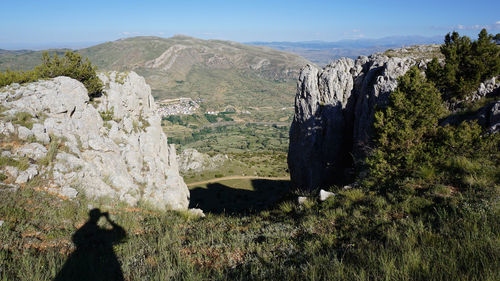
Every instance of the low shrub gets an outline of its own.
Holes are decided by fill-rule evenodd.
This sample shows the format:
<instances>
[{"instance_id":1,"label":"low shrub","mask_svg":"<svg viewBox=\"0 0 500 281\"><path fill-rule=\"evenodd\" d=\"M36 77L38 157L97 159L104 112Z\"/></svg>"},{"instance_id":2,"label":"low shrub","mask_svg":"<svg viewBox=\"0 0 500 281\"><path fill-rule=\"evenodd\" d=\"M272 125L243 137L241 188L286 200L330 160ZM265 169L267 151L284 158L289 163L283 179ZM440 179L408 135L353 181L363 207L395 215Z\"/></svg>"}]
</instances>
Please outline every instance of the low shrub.
<instances>
[{"instance_id":1,"label":"low shrub","mask_svg":"<svg viewBox=\"0 0 500 281\"><path fill-rule=\"evenodd\" d=\"M92 65L87 57L84 61L80 54L68 50L61 59L56 53L52 58L47 51L42 54L42 64L29 71L12 71L8 70L4 72L0 72L0 87L1 87L15 83L22 83L31 82L43 79L53 78L59 76L67 76L82 82L88 90L88 95L92 98L100 95L103 89L103 85L96 73L97 67Z\"/></svg>"}]
</instances>

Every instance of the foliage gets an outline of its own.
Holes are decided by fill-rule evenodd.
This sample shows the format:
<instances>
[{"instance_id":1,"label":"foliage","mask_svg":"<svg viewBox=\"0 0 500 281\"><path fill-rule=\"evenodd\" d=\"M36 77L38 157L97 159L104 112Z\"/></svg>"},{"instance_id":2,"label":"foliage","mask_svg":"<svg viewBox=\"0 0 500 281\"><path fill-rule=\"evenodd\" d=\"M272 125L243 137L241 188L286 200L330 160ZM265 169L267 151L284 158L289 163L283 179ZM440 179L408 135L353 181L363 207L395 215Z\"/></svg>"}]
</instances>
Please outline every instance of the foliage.
<instances>
[{"instance_id":1,"label":"foliage","mask_svg":"<svg viewBox=\"0 0 500 281\"><path fill-rule=\"evenodd\" d=\"M38 164L42 165L43 166L47 166L51 165L55 158L58 152L58 149L60 145L60 141L57 138L53 137L52 137L48 147L48 150L45 156L42 158L38 160Z\"/></svg>"},{"instance_id":2,"label":"foliage","mask_svg":"<svg viewBox=\"0 0 500 281\"><path fill-rule=\"evenodd\" d=\"M69 51L67 51L61 59L56 53L52 58L47 51L42 54L42 64L29 71L12 71L8 70L4 72L0 72L0 87L15 83L23 83L36 81L42 79L53 78L59 76L67 76L77 80L83 83L87 89L90 97L97 96L101 94L103 86L96 73L97 68L91 64L87 57L84 61L79 54Z\"/></svg>"},{"instance_id":3,"label":"foliage","mask_svg":"<svg viewBox=\"0 0 500 281\"><path fill-rule=\"evenodd\" d=\"M13 124L14 124L26 127L29 129L32 129L33 125L33 117L30 113L24 112L16 112L16 114L14 116L10 118Z\"/></svg>"},{"instance_id":4,"label":"foliage","mask_svg":"<svg viewBox=\"0 0 500 281\"><path fill-rule=\"evenodd\" d=\"M440 64L437 59L433 59L428 65L426 73L428 79L434 82L436 86L443 94L446 99L464 99L474 91L479 85L484 80L500 74L500 49L495 42L496 38L484 29L479 33L478 39L472 42L467 36L461 36L456 32L446 35L444 43L441 48L441 53L445 56L444 65Z\"/></svg>"},{"instance_id":5,"label":"foliage","mask_svg":"<svg viewBox=\"0 0 500 281\"><path fill-rule=\"evenodd\" d=\"M109 121L113 120L114 114L114 109L112 106L112 108L105 111L100 111L99 113L103 121Z\"/></svg>"},{"instance_id":6,"label":"foliage","mask_svg":"<svg viewBox=\"0 0 500 281\"><path fill-rule=\"evenodd\" d=\"M0 156L0 168L2 168L6 166L12 166L17 168L22 171L26 170L29 166L30 164L28 159L26 158L22 158L18 160L14 159L10 157L2 156Z\"/></svg>"},{"instance_id":7,"label":"foliage","mask_svg":"<svg viewBox=\"0 0 500 281\"><path fill-rule=\"evenodd\" d=\"M367 162L370 168L371 178L378 184L383 184L395 181L397 177L406 177L410 175L424 162L428 161L429 144L438 131L438 120L444 112L439 93L432 83L428 82L415 66L399 79L398 88L391 94L388 108L376 112L374 125L376 137L376 148Z\"/></svg>"},{"instance_id":8,"label":"foliage","mask_svg":"<svg viewBox=\"0 0 500 281\"><path fill-rule=\"evenodd\" d=\"M484 135L480 126L476 123L465 122L456 127L452 126L439 126L439 120L445 112L439 94L431 82L426 81L417 69L413 68L406 74L400 78L398 87L390 97L390 102L387 108L379 110L375 116L375 147L367 160L369 175L365 180L367 185L386 194L403 192L405 194L411 193L416 189L426 189L438 185L445 185L462 191L471 187L490 192L494 189L500 172L499 165L500 155L498 151L500 140L498 134Z\"/></svg>"}]
</instances>

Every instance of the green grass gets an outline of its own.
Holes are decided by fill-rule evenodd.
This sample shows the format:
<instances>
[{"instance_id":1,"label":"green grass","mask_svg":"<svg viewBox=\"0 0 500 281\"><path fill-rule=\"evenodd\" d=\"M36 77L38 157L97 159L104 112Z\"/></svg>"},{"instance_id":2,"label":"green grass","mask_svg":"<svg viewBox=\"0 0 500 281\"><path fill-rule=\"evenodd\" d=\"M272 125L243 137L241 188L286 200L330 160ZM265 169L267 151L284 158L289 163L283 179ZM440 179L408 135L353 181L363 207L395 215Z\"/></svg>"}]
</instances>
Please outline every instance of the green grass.
<instances>
[{"instance_id":1,"label":"green grass","mask_svg":"<svg viewBox=\"0 0 500 281\"><path fill-rule=\"evenodd\" d=\"M45 193L25 188L16 193L0 193L0 219L6 221L0 229L0 240L3 246L0 250L0 279L15 280L52 280L74 249L70 237L87 219L88 204L111 213L112 220L127 230L127 240L113 247L126 280L411 280L498 280L500 261L498 206L487 201L475 201L472 194L448 197L436 197L429 195L408 197L405 201L395 204L376 194L359 190L336 191L337 196L322 203L311 202L305 207L288 200L270 205L254 214L209 212L205 219L197 219L182 213L150 211L146 208L133 209L104 200L97 202L80 197L77 202L63 201ZM240 185L250 198L259 198L259 191L252 183L222 182L223 188L238 190ZM102 227L111 227L101 219ZM274 185L269 182L266 188ZM420 204L423 199L427 204Z\"/></svg>"},{"instance_id":2,"label":"green grass","mask_svg":"<svg viewBox=\"0 0 500 281\"><path fill-rule=\"evenodd\" d=\"M22 158L18 160L8 157L6 157L0 156L0 167L11 166L15 167L22 171L26 170L29 166L29 162L27 158Z\"/></svg>"},{"instance_id":3,"label":"green grass","mask_svg":"<svg viewBox=\"0 0 500 281\"><path fill-rule=\"evenodd\" d=\"M52 163L56 156L60 145L60 141L56 138L52 136L52 139L50 143L49 144L47 154L42 158L38 160L38 164L42 165L43 166L48 166Z\"/></svg>"},{"instance_id":4,"label":"green grass","mask_svg":"<svg viewBox=\"0 0 500 281\"><path fill-rule=\"evenodd\" d=\"M32 115L26 112L17 112L11 119L10 121L14 124L15 124L26 127L27 128L31 130L33 126L34 123L32 119L33 117Z\"/></svg>"},{"instance_id":5,"label":"green grass","mask_svg":"<svg viewBox=\"0 0 500 281\"><path fill-rule=\"evenodd\" d=\"M113 120L114 110L114 108L110 108L112 109L103 112L99 112L100 115L103 121L109 121Z\"/></svg>"}]
</instances>

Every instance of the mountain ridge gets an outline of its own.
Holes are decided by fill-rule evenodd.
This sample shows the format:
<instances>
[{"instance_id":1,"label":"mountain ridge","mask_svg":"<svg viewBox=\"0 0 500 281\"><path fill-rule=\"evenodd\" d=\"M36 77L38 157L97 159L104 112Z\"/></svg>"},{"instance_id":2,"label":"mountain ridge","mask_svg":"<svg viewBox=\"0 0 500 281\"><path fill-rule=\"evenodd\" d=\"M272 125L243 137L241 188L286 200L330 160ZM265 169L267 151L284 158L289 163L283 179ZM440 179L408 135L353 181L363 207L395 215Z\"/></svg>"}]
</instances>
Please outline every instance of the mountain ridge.
<instances>
[{"instance_id":1,"label":"mountain ridge","mask_svg":"<svg viewBox=\"0 0 500 281\"><path fill-rule=\"evenodd\" d=\"M206 108L215 109L223 102L222 108L229 104L240 108L244 107L269 105L278 106L289 104L293 101L295 82L301 67L311 62L295 54L278 51L266 47L248 46L237 42L217 40L205 40L183 35L178 35L168 38L144 36L125 38L78 50L83 57L88 57L93 64L98 66L99 70L134 71L146 78L147 83L151 85L153 94L156 99L186 97L204 100ZM10 69L14 70L18 69L23 70L32 68L41 61L41 51L18 53L0 54L0 70ZM51 50L60 55L67 50Z\"/></svg>"},{"instance_id":2,"label":"mountain ridge","mask_svg":"<svg viewBox=\"0 0 500 281\"><path fill-rule=\"evenodd\" d=\"M347 39L336 41L320 41L322 40L292 42L287 41L265 42L261 41L251 42L245 44L270 47L279 50L295 53L319 65L324 66L333 61L342 57L346 57L354 59L360 56L367 56L378 52L382 52L392 48L397 48L414 45L438 44L442 43L441 36L437 36L429 37L408 35L410 36L391 36L375 39L367 38L351 39Z\"/></svg>"}]
</instances>

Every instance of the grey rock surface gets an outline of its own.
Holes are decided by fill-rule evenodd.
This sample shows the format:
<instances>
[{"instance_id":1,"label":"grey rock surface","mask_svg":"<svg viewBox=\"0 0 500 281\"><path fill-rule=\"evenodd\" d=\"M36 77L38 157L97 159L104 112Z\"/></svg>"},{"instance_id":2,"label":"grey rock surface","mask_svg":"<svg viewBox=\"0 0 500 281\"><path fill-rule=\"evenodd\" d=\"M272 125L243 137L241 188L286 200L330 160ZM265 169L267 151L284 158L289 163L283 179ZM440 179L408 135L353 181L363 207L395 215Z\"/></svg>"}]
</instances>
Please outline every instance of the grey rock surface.
<instances>
[{"instance_id":1,"label":"grey rock surface","mask_svg":"<svg viewBox=\"0 0 500 281\"><path fill-rule=\"evenodd\" d=\"M496 133L500 131L500 101L497 101L493 103L489 112L488 125L487 123L488 128L488 132L492 133Z\"/></svg>"},{"instance_id":2,"label":"grey rock surface","mask_svg":"<svg viewBox=\"0 0 500 281\"><path fill-rule=\"evenodd\" d=\"M30 137L34 135L33 134L31 130L23 126L19 126L17 129L19 139L26 140Z\"/></svg>"},{"instance_id":3,"label":"grey rock surface","mask_svg":"<svg viewBox=\"0 0 500 281\"><path fill-rule=\"evenodd\" d=\"M338 184L344 184L352 173L353 159L363 159L372 145L374 114L376 109L387 105L389 96L397 86L397 79L408 71L411 67L416 65L423 71L430 60L429 52L437 54L439 50L439 44L430 46L416 46L390 51L390 57L383 54L375 54L369 57L362 56L354 61L344 58L337 60L320 70L309 64L302 69L297 83L297 91L295 99L295 115L291 125L288 161L292 185L295 189L308 190L315 190ZM500 132L500 100L491 103L477 111L474 115L466 116L466 120L476 120L491 133ZM487 96L496 96L500 90L500 80L498 76L483 82L469 99L448 105L452 111L458 111L468 102L475 101ZM442 124L456 124L463 121L464 117L459 114L443 121Z\"/></svg>"},{"instance_id":4,"label":"grey rock surface","mask_svg":"<svg viewBox=\"0 0 500 281\"><path fill-rule=\"evenodd\" d=\"M84 193L91 198L106 197L115 198L135 206L140 200L159 209L187 209L189 202L189 191L179 173L175 148L167 142L167 138L161 127L161 121L150 88L142 77L133 72L127 73L112 72L98 75L106 87L103 95L91 102L82 83L67 77L60 77L19 86L13 91L11 86L0 90L0 104L8 109L4 114L14 114L18 112L25 112L35 116L32 130L22 127L15 128L26 136L34 136L39 143L47 144L52 136L65 147L64 152L59 150L52 163L53 183L68 197L76 196L74 191ZM27 183L35 174L31 166L28 170L20 172L15 183ZM20 151L33 157L41 157L41 144L35 144L36 148L27 148ZM12 124L0 123L0 134L10 134ZM110 116L112 120L103 120L102 116Z\"/></svg>"},{"instance_id":5,"label":"grey rock surface","mask_svg":"<svg viewBox=\"0 0 500 281\"><path fill-rule=\"evenodd\" d=\"M295 99L295 113L290 132L290 141L288 157L288 163L293 187L304 190L312 190L333 185L348 172L345 168L351 165L353 155L358 156L364 155L366 147L370 145L375 108L387 104L389 94L396 88L398 78L408 71L417 61L412 58L387 57L381 54L376 54L369 57L360 57L355 61L343 58L331 63L321 70L311 65L307 65L302 69L297 84L297 93Z\"/></svg>"},{"instance_id":6,"label":"grey rock surface","mask_svg":"<svg viewBox=\"0 0 500 281\"><path fill-rule=\"evenodd\" d=\"M34 135L37 141L38 141L44 144L48 144L50 142L50 138L43 125L36 123L38 124L34 124L32 129L31 130L31 131Z\"/></svg>"},{"instance_id":7,"label":"grey rock surface","mask_svg":"<svg viewBox=\"0 0 500 281\"><path fill-rule=\"evenodd\" d=\"M491 102L484 106L480 108L471 114L461 115L463 114L458 114L452 115L441 121L440 125L448 125L446 124L456 125L462 122L467 121L475 121L484 128L485 128L488 133L496 133L500 131L500 100Z\"/></svg>"},{"instance_id":8,"label":"grey rock surface","mask_svg":"<svg viewBox=\"0 0 500 281\"><path fill-rule=\"evenodd\" d=\"M483 81L479 86L477 90L473 92L471 96L468 97L463 100L456 101L452 103L448 104L448 108L453 112L458 112L464 109L467 104L477 101L487 96L498 96L500 93L500 76L497 76L490 79Z\"/></svg>"},{"instance_id":9,"label":"grey rock surface","mask_svg":"<svg viewBox=\"0 0 500 281\"><path fill-rule=\"evenodd\" d=\"M18 178L17 177L19 173L19 170L15 167L10 166L6 166L5 168L4 166L4 171L9 175L14 178Z\"/></svg>"},{"instance_id":10,"label":"grey rock surface","mask_svg":"<svg viewBox=\"0 0 500 281\"><path fill-rule=\"evenodd\" d=\"M69 187L62 187L60 188L48 188L48 191L54 193L58 194L64 197L71 199L76 198L77 194L78 196L78 192L76 189Z\"/></svg>"},{"instance_id":11,"label":"grey rock surface","mask_svg":"<svg viewBox=\"0 0 500 281\"><path fill-rule=\"evenodd\" d=\"M47 152L47 151L46 147L41 144L37 143L28 143L18 148L14 149L15 154L22 157L26 157L31 158L35 160L38 160L46 156Z\"/></svg>"},{"instance_id":12,"label":"grey rock surface","mask_svg":"<svg viewBox=\"0 0 500 281\"><path fill-rule=\"evenodd\" d=\"M196 149L188 148L182 151L177 157L177 160L179 164L179 169L181 173L196 172L201 172L210 170L214 170L224 164L228 159L227 155L218 154L213 156L209 156L208 154L200 153Z\"/></svg>"},{"instance_id":13,"label":"grey rock surface","mask_svg":"<svg viewBox=\"0 0 500 281\"><path fill-rule=\"evenodd\" d=\"M38 175L38 169L37 165L33 165L32 163L25 171L21 171L16 179L15 183L18 184L22 184L26 183L32 179L37 175Z\"/></svg>"},{"instance_id":14,"label":"grey rock surface","mask_svg":"<svg viewBox=\"0 0 500 281\"><path fill-rule=\"evenodd\" d=\"M14 133L15 132L15 128L11 122L7 122L5 123L1 121L0 122L0 135L9 135Z\"/></svg>"}]
</instances>

